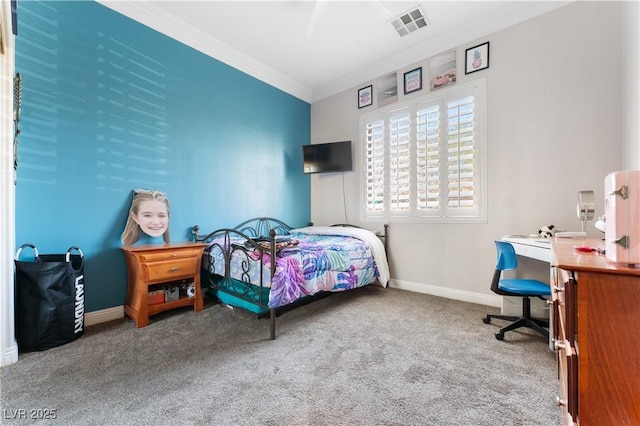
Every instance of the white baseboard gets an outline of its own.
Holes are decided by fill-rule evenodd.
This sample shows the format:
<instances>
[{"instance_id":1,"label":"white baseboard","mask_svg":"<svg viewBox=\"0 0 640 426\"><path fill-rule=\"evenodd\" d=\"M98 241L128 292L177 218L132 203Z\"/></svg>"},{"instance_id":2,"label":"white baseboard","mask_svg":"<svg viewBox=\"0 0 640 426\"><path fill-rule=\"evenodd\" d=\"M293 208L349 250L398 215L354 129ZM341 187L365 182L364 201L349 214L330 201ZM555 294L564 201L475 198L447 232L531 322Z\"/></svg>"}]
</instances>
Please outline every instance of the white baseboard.
<instances>
[{"instance_id":1,"label":"white baseboard","mask_svg":"<svg viewBox=\"0 0 640 426\"><path fill-rule=\"evenodd\" d=\"M85 314L85 326L89 326L114 320L119 319L124 317L124 306L118 306L97 311L90 312Z\"/></svg>"},{"instance_id":2,"label":"white baseboard","mask_svg":"<svg viewBox=\"0 0 640 426\"><path fill-rule=\"evenodd\" d=\"M466 291L447 288L425 284L406 281L394 279L390 279L389 283L389 287L410 291L427 294L467 302L496 307L502 307L502 297Z\"/></svg>"},{"instance_id":3,"label":"white baseboard","mask_svg":"<svg viewBox=\"0 0 640 426\"><path fill-rule=\"evenodd\" d=\"M494 296L478 293L459 290L419 283L393 279L389 279L389 287L414 292L428 294L441 297L489 306L498 307L502 307L502 297L498 296ZM119 319L124 317L124 306L118 306L97 311L90 312L85 315L85 326L89 326L114 320Z\"/></svg>"},{"instance_id":4,"label":"white baseboard","mask_svg":"<svg viewBox=\"0 0 640 426\"><path fill-rule=\"evenodd\" d=\"M7 366L14 363L18 361L19 356L18 347L14 340L12 344L6 347L1 355L0 360L0 367Z\"/></svg>"},{"instance_id":5,"label":"white baseboard","mask_svg":"<svg viewBox=\"0 0 640 426\"><path fill-rule=\"evenodd\" d=\"M124 306L123 305L96 311L89 312L85 314L85 326L89 326L98 324L122 318L125 316L124 311ZM207 294L207 290L203 288L202 293L204 298Z\"/></svg>"}]
</instances>

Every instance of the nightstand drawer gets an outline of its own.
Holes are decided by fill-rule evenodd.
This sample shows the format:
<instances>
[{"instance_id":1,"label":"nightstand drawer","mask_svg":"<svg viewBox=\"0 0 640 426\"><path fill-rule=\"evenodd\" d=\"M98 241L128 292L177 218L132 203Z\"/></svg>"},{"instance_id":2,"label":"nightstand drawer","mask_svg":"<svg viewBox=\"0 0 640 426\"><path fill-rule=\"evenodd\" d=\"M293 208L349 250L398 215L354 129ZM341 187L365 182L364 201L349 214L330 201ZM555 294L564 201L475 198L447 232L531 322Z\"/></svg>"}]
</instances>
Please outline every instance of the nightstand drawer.
<instances>
[{"instance_id":1,"label":"nightstand drawer","mask_svg":"<svg viewBox=\"0 0 640 426\"><path fill-rule=\"evenodd\" d=\"M142 262L156 262L165 260L169 260L187 258L197 258L201 255L201 251L198 247L193 249L184 249L177 251L161 250L157 252L151 252L140 254L140 258Z\"/></svg>"},{"instance_id":2,"label":"nightstand drawer","mask_svg":"<svg viewBox=\"0 0 640 426\"><path fill-rule=\"evenodd\" d=\"M164 262L143 263L146 273L148 282L163 281L167 281L176 278L186 277L195 275L199 272L197 266L198 262L198 258L190 258L176 259Z\"/></svg>"}]
</instances>

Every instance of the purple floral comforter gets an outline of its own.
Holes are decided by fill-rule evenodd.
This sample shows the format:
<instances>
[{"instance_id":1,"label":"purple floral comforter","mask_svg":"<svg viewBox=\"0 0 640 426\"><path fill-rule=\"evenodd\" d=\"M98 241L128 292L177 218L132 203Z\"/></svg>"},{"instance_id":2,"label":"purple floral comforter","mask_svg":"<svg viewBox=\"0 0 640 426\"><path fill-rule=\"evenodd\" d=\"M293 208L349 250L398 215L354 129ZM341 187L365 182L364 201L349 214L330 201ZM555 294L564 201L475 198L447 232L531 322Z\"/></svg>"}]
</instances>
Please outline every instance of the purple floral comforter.
<instances>
[{"instance_id":1,"label":"purple floral comforter","mask_svg":"<svg viewBox=\"0 0 640 426\"><path fill-rule=\"evenodd\" d=\"M353 236L312 234L293 232L287 236L279 237L278 241L287 242L276 257L275 273L271 279L271 257L265 252L260 259L259 250L244 250L238 249L245 241L233 238L227 243L237 248L230 251L230 277L258 286L269 287L269 308L276 308L293 302L302 297L322 291L343 291L374 283L380 274L369 243ZM225 268L223 242L214 240L205 252L203 266L211 272L223 275Z\"/></svg>"}]
</instances>

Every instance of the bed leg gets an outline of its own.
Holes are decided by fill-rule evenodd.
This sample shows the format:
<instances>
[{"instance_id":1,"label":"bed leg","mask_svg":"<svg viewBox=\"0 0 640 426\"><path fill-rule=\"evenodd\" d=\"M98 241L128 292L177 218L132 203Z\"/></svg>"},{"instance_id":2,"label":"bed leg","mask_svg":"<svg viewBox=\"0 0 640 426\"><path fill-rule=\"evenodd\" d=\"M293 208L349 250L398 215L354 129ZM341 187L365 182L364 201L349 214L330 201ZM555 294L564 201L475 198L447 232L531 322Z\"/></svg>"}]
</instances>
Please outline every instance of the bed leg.
<instances>
[{"instance_id":1,"label":"bed leg","mask_svg":"<svg viewBox=\"0 0 640 426\"><path fill-rule=\"evenodd\" d=\"M276 323L275 325L276 319L276 310L272 308L270 310L270 340L275 340L276 335Z\"/></svg>"}]
</instances>

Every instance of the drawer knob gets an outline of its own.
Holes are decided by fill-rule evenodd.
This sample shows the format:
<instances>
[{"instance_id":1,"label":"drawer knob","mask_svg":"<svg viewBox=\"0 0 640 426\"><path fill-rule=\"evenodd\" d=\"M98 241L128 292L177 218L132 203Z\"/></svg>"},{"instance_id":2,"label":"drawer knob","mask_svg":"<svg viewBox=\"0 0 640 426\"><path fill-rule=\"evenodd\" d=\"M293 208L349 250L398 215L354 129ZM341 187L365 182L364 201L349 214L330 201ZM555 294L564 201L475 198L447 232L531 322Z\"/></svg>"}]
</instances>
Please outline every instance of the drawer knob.
<instances>
[{"instance_id":1,"label":"drawer knob","mask_svg":"<svg viewBox=\"0 0 640 426\"><path fill-rule=\"evenodd\" d=\"M176 272L179 271L180 267L179 267L175 266L177 267L173 267L169 270L172 272Z\"/></svg>"},{"instance_id":2,"label":"drawer knob","mask_svg":"<svg viewBox=\"0 0 640 426\"><path fill-rule=\"evenodd\" d=\"M554 344L554 348L557 350L558 349L564 349L565 347L565 343L561 341L553 339Z\"/></svg>"},{"instance_id":3,"label":"drawer knob","mask_svg":"<svg viewBox=\"0 0 640 426\"><path fill-rule=\"evenodd\" d=\"M559 286L554 286L553 288L554 292L560 292L564 291L564 288Z\"/></svg>"},{"instance_id":4,"label":"drawer knob","mask_svg":"<svg viewBox=\"0 0 640 426\"><path fill-rule=\"evenodd\" d=\"M556 402L557 406L566 406L567 404L567 400L563 399L560 398L560 396L556 396Z\"/></svg>"}]
</instances>

